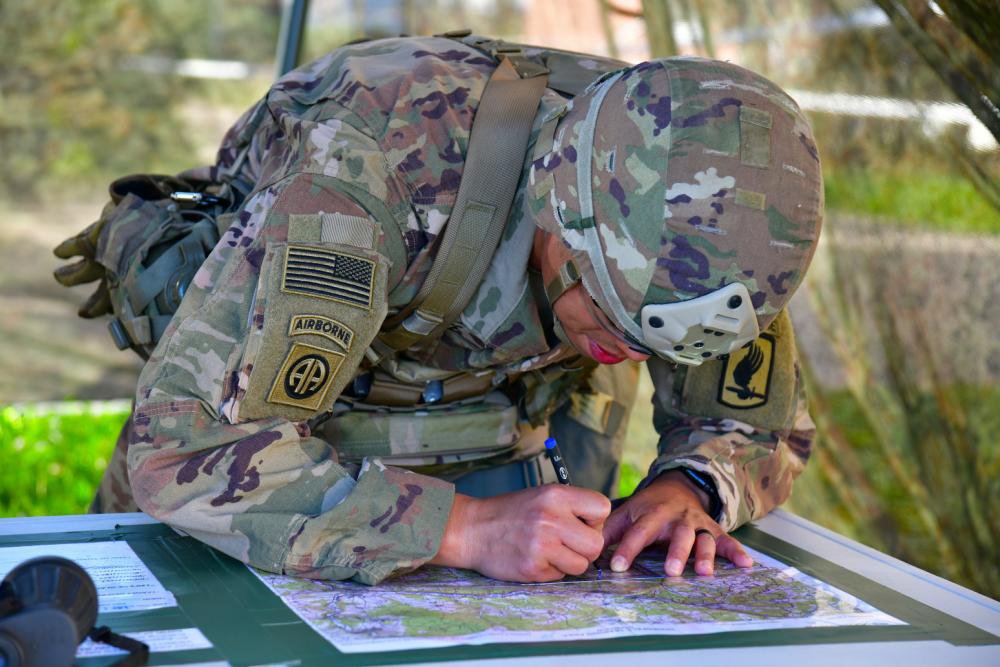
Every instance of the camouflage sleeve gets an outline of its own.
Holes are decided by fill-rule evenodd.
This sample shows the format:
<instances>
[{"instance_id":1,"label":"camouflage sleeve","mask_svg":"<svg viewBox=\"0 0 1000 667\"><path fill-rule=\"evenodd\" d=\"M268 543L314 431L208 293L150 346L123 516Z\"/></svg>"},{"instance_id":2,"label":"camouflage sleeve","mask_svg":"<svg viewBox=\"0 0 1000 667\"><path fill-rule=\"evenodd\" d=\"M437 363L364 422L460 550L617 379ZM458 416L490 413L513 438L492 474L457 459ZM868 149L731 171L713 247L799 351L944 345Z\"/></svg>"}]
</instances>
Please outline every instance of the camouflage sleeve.
<instances>
[{"instance_id":1,"label":"camouflage sleeve","mask_svg":"<svg viewBox=\"0 0 1000 667\"><path fill-rule=\"evenodd\" d=\"M328 410L354 373L386 314L387 277L395 257L372 206L330 176L298 173L255 193L197 274L181 306L140 377L127 460L130 483L138 506L149 514L242 561L269 571L318 578L351 578L371 585L399 570L416 567L436 554L453 499L453 485L370 460L356 466L341 463L335 445L311 435L309 419Z\"/></svg>"},{"instance_id":2,"label":"camouflage sleeve","mask_svg":"<svg viewBox=\"0 0 1000 667\"><path fill-rule=\"evenodd\" d=\"M809 414L800 376L791 321L784 310L765 333L748 346L730 355L726 360L708 362L699 367L675 369L664 361L651 359L648 365L654 385L654 426L659 434L658 454L643 485L667 470L684 467L704 472L713 479L723 505L719 522L727 532L766 514L789 497L794 479L800 474L808 458L815 429Z\"/></svg>"}]
</instances>

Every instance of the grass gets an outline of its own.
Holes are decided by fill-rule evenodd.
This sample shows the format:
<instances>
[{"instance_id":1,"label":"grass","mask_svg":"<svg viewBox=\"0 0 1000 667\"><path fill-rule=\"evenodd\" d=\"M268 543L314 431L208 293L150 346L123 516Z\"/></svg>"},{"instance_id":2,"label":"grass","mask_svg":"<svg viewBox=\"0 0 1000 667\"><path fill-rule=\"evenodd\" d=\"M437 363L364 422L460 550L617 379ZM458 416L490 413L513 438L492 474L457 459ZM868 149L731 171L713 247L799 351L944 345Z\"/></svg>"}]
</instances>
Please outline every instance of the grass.
<instances>
[{"instance_id":1,"label":"grass","mask_svg":"<svg viewBox=\"0 0 1000 667\"><path fill-rule=\"evenodd\" d=\"M93 498L113 449L118 433L128 414L128 409L116 403L106 406L99 403L67 403L63 404L46 404L0 407L0 458L18 464L0 468L0 517L59 515L85 513ZM622 466L619 496L630 495L645 474L645 465L628 460ZM644 421L648 433L649 448L656 448L651 427Z\"/></svg>"},{"instance_id":2,"label":"grass","mask_svg":"<svg viewBox=\"0 0 1000 667\"><path fill-rule=\"evenodd\" d=\"M0 517L74 514L86 513L111 455L117 435L128 414L128 410L116 405L109 411L96 404L66 405L59 409L40 406L15 407L10 405L0 408L0 458L9 463L0 468Z\"/></svg>"},{"instance_id":3,"label":"grass","mask_svg":"<svg viewBox=\"0 0 1000 667\"><path fill-rule=\"evenodd\" d=\"M618 497L626 497L632 494L645 475L645 470L635 465L628 462L623 462L620 475Z\"/></svg>"},{"instance_id":4,"label":"grass","mask_svg":"<svg viewBox=\"0 0 1000 667\"><path fill-rule=\"evenodd\" d=\"M924 171L917 173L904 167L880 169L824 168L826 206L832 211L878 217L887 224L909 228L921 228L949 232L1000 234L1000 212L989 204L967 179L943 172Z\"/></svg>"}]
</instances>

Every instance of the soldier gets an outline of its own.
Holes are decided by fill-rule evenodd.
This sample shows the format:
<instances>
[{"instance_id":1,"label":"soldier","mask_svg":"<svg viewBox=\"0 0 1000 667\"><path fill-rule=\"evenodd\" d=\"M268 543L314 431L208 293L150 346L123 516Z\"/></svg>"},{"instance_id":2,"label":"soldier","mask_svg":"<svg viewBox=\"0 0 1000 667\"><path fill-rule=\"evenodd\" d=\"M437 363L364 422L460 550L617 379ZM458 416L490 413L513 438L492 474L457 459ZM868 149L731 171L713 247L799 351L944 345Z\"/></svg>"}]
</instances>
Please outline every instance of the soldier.
<instances>
[{"instance_id":1,"label":"soldier","mask_svg":"<svg viewBox=\"0 0 1000 667\"><path fill-rule=\"evenodd\" d=\"M717 554L744 568L752 562L730 531L781 504L805 463L814 429L805 408L786 303L805 275L823 217L821 177L811 130L795 103L774 84L733 64L677 57L628 66L544 49L519 50L477 37L391 38L348 46L284 76L226 135L215 166L170 178L132 179L119 183L100 223L56 249L61 257L82 251L86 259L59 274L66 284L103 276L116 307L112 330L121 344L148 352L134 406L97 500L100 510L138 508L234 557L268 571L372 583L427 562L471 568L500 579L543 582L582 572L606 545L616 545L611 568L621 570L649 543L669 543L665 572L677 576L693 553L696 573L710 575ZM607 496L591 489L548 484L538 457L545 434L554 433L592 486L608 493L628 409L616 404L594 368L646 360L655 386L654 415L660 450L639 490L613 510ZM509 122L526 87L536 92L524 123ZM108 311L109 295L102 291L82 309L90 315ZM593 83L569 100L580 77Z\"/></svg>"}]
</instances>

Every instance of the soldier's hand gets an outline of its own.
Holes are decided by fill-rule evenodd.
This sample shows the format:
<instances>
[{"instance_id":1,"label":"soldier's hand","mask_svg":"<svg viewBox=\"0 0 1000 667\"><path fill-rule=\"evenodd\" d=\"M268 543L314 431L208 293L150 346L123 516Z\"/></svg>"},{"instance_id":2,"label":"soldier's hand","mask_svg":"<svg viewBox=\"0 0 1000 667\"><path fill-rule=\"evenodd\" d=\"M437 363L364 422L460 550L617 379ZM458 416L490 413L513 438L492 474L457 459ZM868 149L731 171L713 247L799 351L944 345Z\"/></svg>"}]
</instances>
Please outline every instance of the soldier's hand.
<instances>
[{"instance_id":1,"label":"soldier's hand","mask_svg":"<svg viewBox=\"0 0 1000 667\"><path fill-rule=\"evenodd\" d=\"M602 527L610 512L610 502L603 495L586 489L552 484L486 499L477 499L457 494L440 551L431 563L473 569L493 578L524 582L555 581L568 574L581 575L603 550Z\"/></svg>"},{"instance_id":2,"label":"soldier's hand","mask_svg":"<svg viewBox=\"0 0 1000 667\"><path fill-rule=\"evenodd\" d=\"M97 289L78 310L80 317L93 318L111 312L111 303L107 286L105 269L95 259L98 239L106 221L103 216L100 220L93 223L79 233L65 240L56 247L53 252L59 259L70 259L74 257L81 257L78 261L58 268L54 273L55 279L61 284L68 287L100 280Z\"/></svg>"},{"instance_id":3,"label":"soldier's hand","mask_svg":"<svg viewBox=\"0 0 1000 667\"><path fill-rule=\"evenodd\" d=\"M713 575L715 555L725 557L739 567L753 566L752 560L737 540L726 534L718 524L710 518L698 493L679 471L668 471L630 498L613 512L604 526L604 537L607 544L618 544L612 557L611 566L614 571L625 571L645 547L658 542L669 544L664 570L668 576L680 576L690 556L694 556L696 573L700 575Z\"/></svg>"}]
</instances>

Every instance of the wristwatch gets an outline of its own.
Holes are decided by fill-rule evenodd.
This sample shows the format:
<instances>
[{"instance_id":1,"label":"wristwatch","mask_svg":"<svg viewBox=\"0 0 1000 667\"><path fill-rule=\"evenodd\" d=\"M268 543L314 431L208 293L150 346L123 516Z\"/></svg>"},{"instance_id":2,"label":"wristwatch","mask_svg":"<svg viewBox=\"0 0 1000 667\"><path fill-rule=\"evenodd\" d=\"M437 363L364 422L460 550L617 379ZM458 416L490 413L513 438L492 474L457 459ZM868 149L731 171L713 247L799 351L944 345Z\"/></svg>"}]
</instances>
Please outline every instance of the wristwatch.
<instances>
[{"instance_id":1,"label":"wristwatch","mask_svg":"<svg viewBox=\"0 0 1000 667\"><path fill-rule=\"evenodd\" d=\"M718 521L721 516L722 506L722 502L713 479L705 473L690 468L682 467L677 469L697 488L705 493L709 499L709 503L708 514L714 521Z\"/></svg>"}]
</instances>

